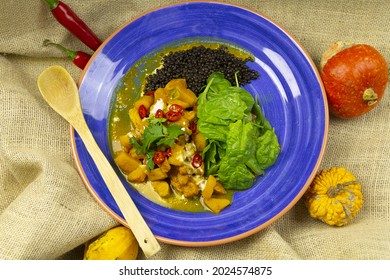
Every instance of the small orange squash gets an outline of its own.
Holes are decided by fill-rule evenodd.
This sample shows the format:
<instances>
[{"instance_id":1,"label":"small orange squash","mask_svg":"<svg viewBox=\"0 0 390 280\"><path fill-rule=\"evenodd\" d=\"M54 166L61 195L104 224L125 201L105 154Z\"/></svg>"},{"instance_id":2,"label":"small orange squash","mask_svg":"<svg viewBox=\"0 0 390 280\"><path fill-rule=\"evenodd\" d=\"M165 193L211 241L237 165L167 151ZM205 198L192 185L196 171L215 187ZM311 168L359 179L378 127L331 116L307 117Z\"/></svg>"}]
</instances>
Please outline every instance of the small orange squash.
<instances>
[{"instance_id":1,"label":"small orange squash","mask_svg":"<svg viewBox=\"0 0 390 280\"><path fill-rule=\"evenodd\" d=\"M377 106L385 91L388 80L388 64L382 55L373 47L369 45L349 43L338 41L331 46L323 55L320 64L320 73L326 93L328 101L330 114L340 118L354 118L362 115L370 111Z\"/></svg>"}]
</instances>

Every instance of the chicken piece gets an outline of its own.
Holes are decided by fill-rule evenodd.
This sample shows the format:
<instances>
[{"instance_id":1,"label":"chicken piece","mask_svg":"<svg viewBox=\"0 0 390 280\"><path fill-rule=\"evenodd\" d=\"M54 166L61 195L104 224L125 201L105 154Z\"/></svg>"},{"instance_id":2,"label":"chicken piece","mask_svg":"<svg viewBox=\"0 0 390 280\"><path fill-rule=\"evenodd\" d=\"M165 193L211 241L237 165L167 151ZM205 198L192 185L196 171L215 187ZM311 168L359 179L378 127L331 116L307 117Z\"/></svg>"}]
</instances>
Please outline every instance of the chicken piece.
<instances>
[{"instance_id":1,"label":"chicken piece","mask_svg":"<svg viewBox=\"0 0 390 280\"><path fill-rule=\"evenodd\" d=\"M200 190L198 186L193 180L188 180L190 181L186 183L188 184L183 185L183 189L182 194L183 192L184 197L189 198L191 198L198 195L200 191Z\"/></svg>"}]
</instances>

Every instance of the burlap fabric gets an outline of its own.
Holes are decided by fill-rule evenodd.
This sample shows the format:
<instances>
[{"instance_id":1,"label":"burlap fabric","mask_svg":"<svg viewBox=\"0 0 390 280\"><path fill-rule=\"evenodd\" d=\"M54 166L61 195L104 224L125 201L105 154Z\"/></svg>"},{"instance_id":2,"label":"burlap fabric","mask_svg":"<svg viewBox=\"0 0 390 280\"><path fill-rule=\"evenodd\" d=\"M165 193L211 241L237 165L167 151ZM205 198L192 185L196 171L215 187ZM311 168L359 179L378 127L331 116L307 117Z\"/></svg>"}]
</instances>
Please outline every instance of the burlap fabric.
<instances>
[{"instance_id":1,"label":"burlap fabric","mask_svg":"<svg viewBox=\"0 0 390 280\"><path fill-rule=\"evenodd\" d=\"M95 201L84 186L75 167L71 151L68 124L43 101L36 85L37 77L46 67L56 64L64 65L77 81L81 72L55 48L42 47L43 40L47 38L73 49L88 51L86 47L55 21L44 1L1 1L0 24L0 259L82 259L83 243L117 224ZM388 89L378 108L366 115L353 120L330 119L329 138L321 169L333 166L344 166L354 173L362 184L365 202L360 214L347 226L340 228L331 227L312 219L301 200L284 216L266 229L240 241L215 247L199 248L178 247L162 244L162 250L153 259L390 259L390 121L390 93ZM286 29L302 43L317 64L324 49L337 40L350 40L375 46L390 62L390 44L389 21L390 2L386 0L327 0L258 1L242 0L233 2L255 10L269 17ZM68 4L90 25L100 38L107 38L115 29L143 12L172 1L84 0L66 0Z\"/></svg>"}]
</instances>

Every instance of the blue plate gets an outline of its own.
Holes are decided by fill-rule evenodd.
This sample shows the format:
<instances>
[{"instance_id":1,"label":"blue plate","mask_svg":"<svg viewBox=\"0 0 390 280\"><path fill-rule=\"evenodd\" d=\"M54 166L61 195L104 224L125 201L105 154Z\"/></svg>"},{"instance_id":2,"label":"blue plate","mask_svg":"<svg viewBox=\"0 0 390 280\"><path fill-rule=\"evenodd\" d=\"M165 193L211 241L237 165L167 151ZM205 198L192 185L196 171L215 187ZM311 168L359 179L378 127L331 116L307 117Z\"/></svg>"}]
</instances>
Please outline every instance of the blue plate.
<instances>
[{"instance_id":1,"label":"blue plate","mask_svg":"<svg viewBox=\"0 0 390 280\"><path fill-rule=\"evenodd\" d=\"M265 16L245 8L228 4L211 2L187 2L163 7L149 12L124 25L108 38L96 52L84 71L79 83L81 102L86 120L98 144L106 156L114 165L108 139L108 118L112 102L115 98L115 90L128 69L141 58L167 44L185 39L198 38L210 38L229 42L251 52L256 60L248 65L260 73L260 78L245 87L250 93L259 97L259 102L264 113L274 128L281 145L281 152L275 164L267 170L265 175L258 178L253 187L246 191L235 193L232 205L218 214L185 212L169 209L151 202L132 188L118 171L123 183L154 234L162 242L186 246L209 246L238 240L261 230L286 213L302 196L317 172L324 152L328 130L328 111L324 90L315 66L310 57L298 42L286 31ZM77 133L72 130L72 143L77 165L85 184L103 208L119 221L126 225L122 215Z\"/></svg>"}]
</instances>

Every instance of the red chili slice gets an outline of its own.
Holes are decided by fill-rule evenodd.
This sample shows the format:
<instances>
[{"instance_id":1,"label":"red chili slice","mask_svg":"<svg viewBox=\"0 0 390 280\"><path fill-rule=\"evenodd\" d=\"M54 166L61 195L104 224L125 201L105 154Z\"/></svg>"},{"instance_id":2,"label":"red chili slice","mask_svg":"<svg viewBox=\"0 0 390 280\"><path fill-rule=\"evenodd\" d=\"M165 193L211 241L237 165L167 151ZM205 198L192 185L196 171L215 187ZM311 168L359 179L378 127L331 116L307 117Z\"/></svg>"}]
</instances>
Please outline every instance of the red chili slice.
<instances>
[{"instance_id":1,"label":"red chili slice","mask_svg":"<svg viewBox=\"0 0 390 280\"><path fill-rule=\"evenodd\" d=\"M174 122L179 120L181 116L181 113L174 112L172 111L168 111L167 113L166 111L165 117L168 121L173 122Z\"/></svg>"},{"instance_id":2,"label":"red chili slice","mask_svg":"<svg viewBox=\"0 0 390 280\"><path fill-rule=\"evenodd\" d=\"M169 107L169 111L171 111L175 113L179 113L181 114L183 110L183 107L177 104L173 104Z\"/></svg>"},{"instance_id":3,"label":"red chili slice","mask_svg":"<svg viewBox=\"0 0 390 280\"><path fill-rule=\"evenodd\" d=\"M189 126L189 127L192 132L192 133L196 133L197 129L197 126L195 122L194 121L190 121Z\"/></svg>"},{"instance_id":4,"label":"red chili slice","mask_svg":"<svg viewBox=\"0 0 390 280\"><path fill-rule=\"evenodd\" d=\"M195 168L199 168L202 164L203 163L202 156L199 154L195 154L192 160L192 166Z\"/></svg>"},{"instance_id":5,"label":"red chili slice","mask_svg":"<svg viewBox=\"0 0 390 280\"><path fill-rule=\"evenodd\" d=\"M140 105L139 109L138 110L139 115L141 119L146 118L148 114L146 107L144 105Z\"/></svg>"},{"instance_id":6,"label":"red chili slice","mask_svg":"<svg viewBox=\"0 0 390 280\"><path fill-rule=\"evenodd\" d=\"M146 96L150 96L154 94L156 92L154 91L150 91L145 94Z\"/></svg>"},{"instance_id":7,"label":"red chili slice","mask_svg":"<svg viewBox=\"0 0 390 280\"><path fill-rule=\"evenodd\" d=\"M158 109L155 114L155 117L158 118L164 118L164 113L162 109Z\"/></svg>"},{"instance_id":8,"label":"red chili slice","mask_svg":"<svg viewBox=\"0 0 390 280\"><path fill-rule=\"evenodd\" d=\"M158 165L163 163L165 159L166 155L167 154L163 151L160 150L156 151L153 157L153 162Z\"/></svg>"}]
</instances>

